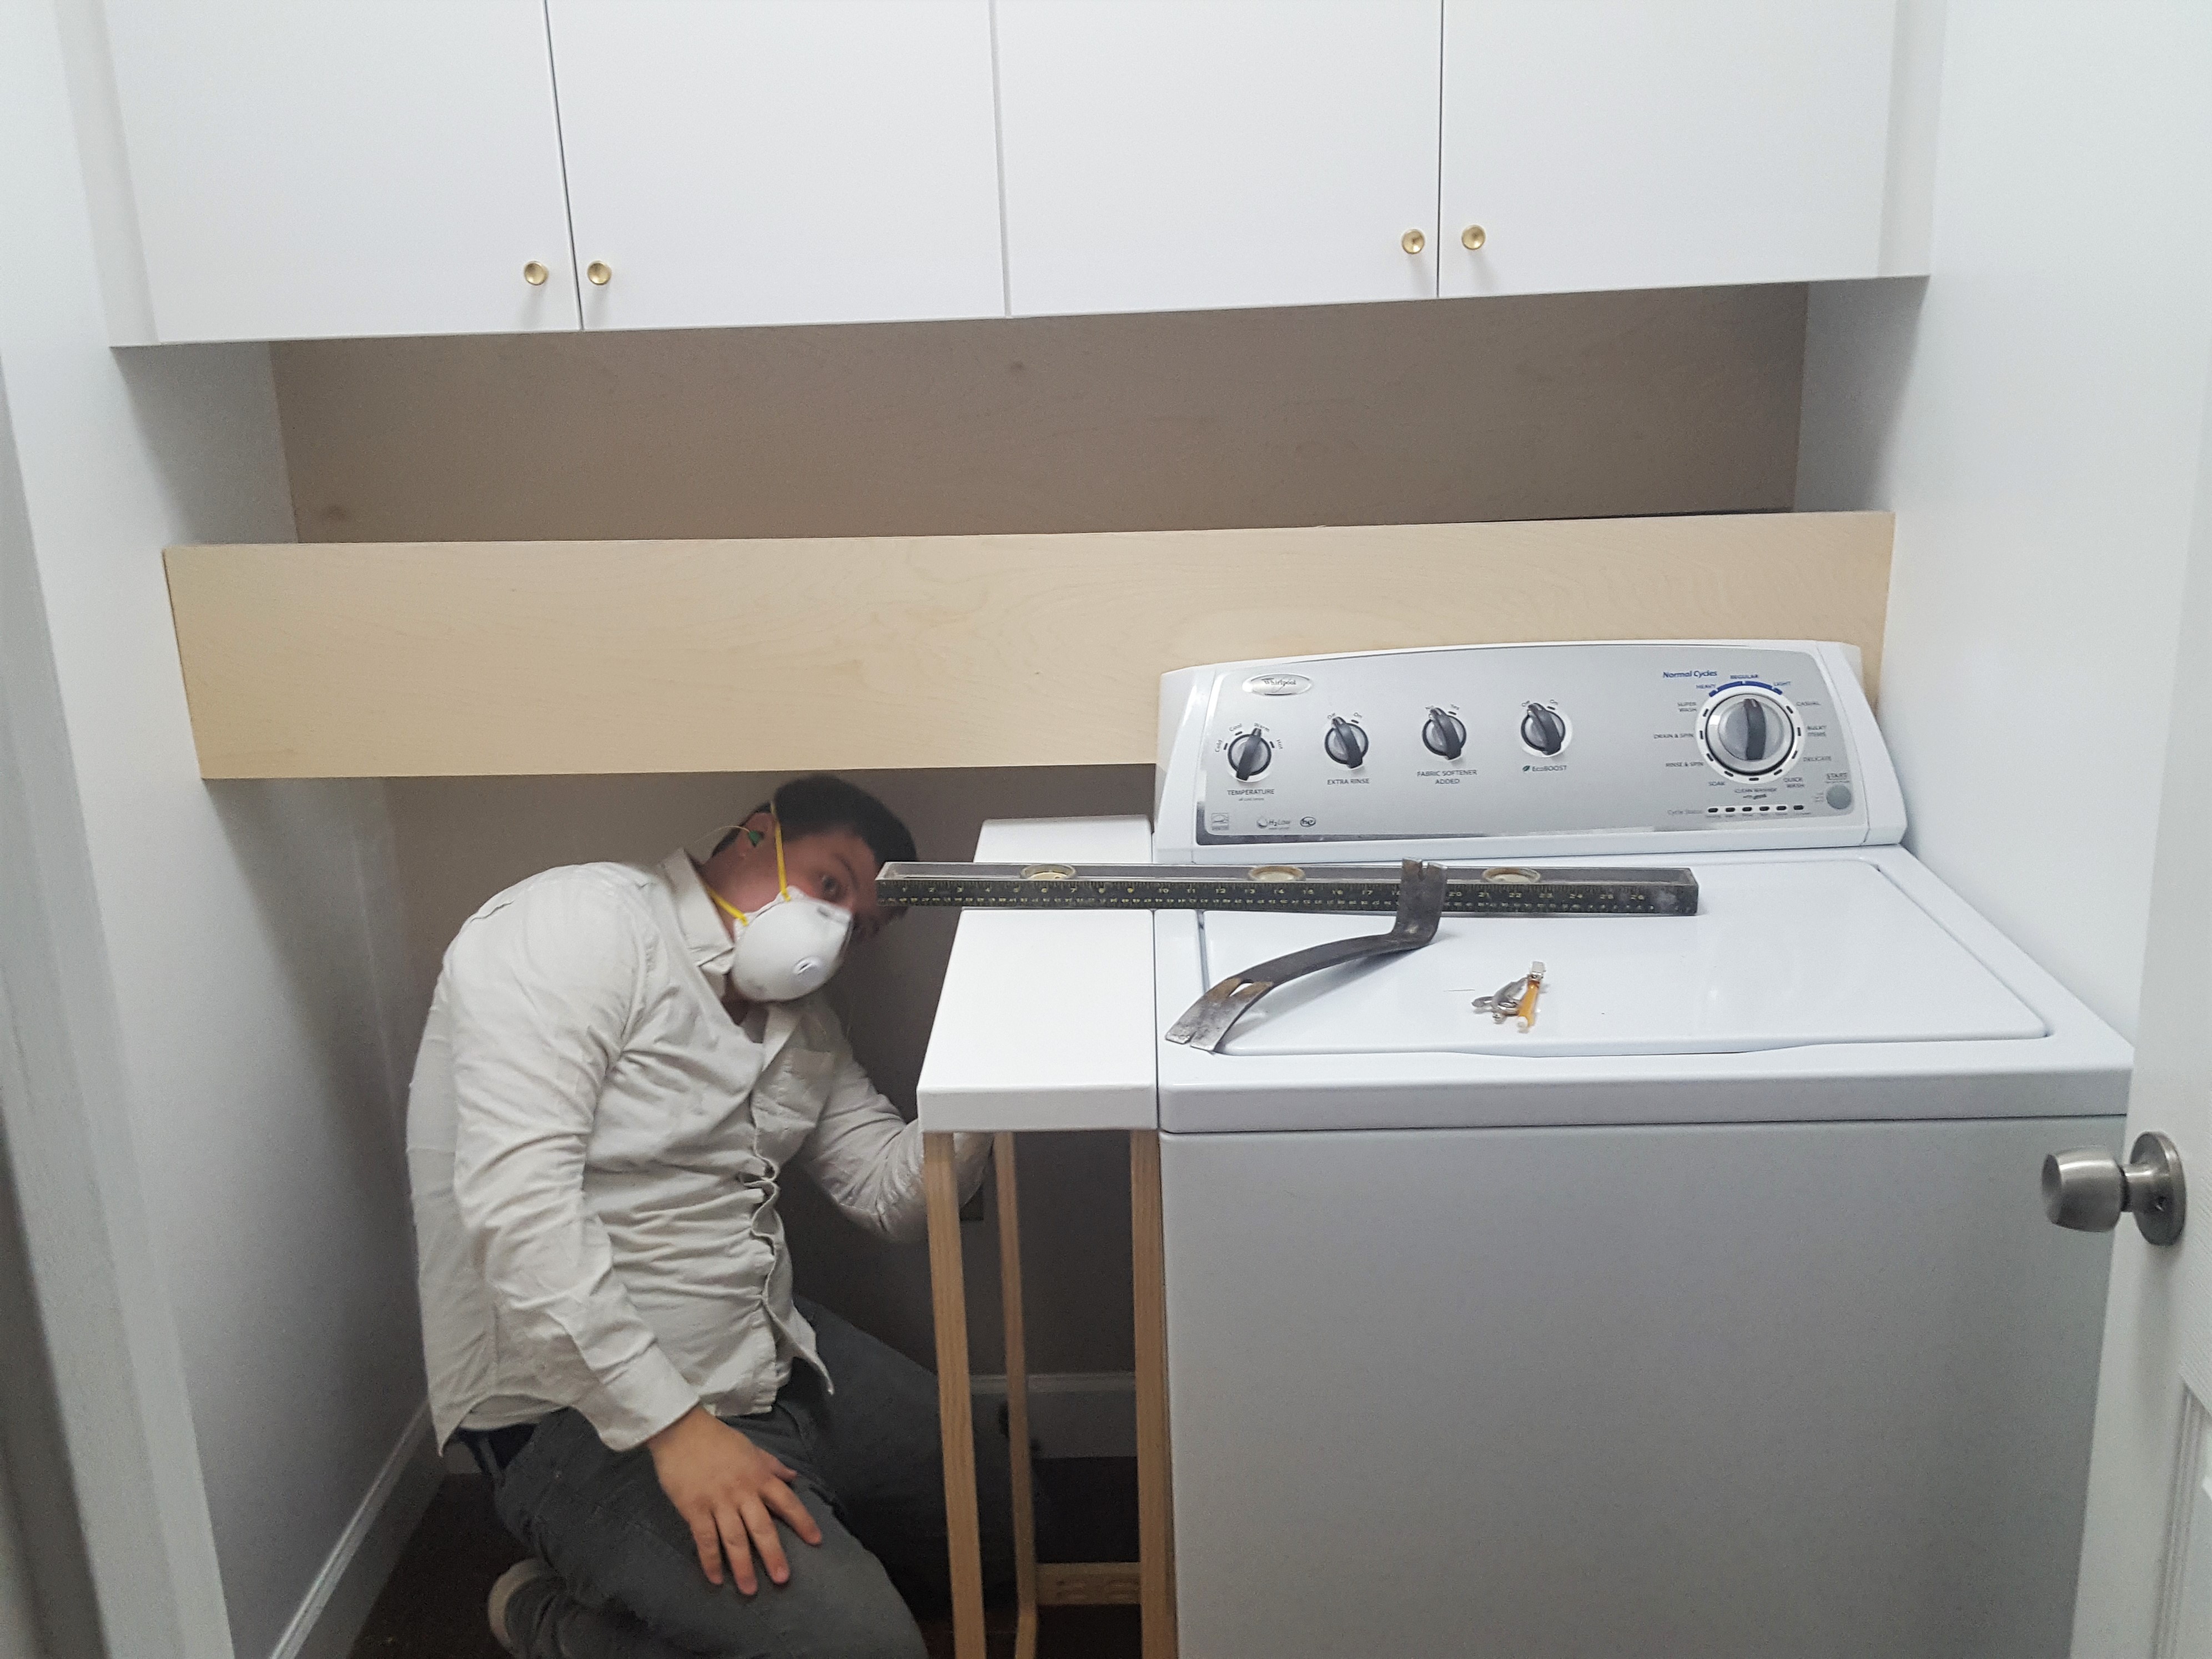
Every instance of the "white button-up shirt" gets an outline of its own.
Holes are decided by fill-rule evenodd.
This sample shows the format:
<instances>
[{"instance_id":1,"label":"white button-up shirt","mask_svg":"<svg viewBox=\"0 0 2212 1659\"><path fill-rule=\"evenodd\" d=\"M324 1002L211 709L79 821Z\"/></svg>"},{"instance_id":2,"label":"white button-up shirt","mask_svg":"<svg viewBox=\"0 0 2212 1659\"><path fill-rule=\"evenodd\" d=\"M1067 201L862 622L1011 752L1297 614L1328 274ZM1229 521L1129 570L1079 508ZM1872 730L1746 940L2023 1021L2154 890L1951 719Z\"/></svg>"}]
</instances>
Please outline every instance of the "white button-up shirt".
<instances>
[{"instance_id":1,"label":"white button-up shirt","mask_svg":"<svg viewBox=\"0 0 2212 1659\"><path fill-rule=\"evenodd\" d=\"M921 1135L869 1082L830 1010L817 998L764 1008L741 1028L719 1002L733 946L688 853L678 850L655 868L608 863L556 868L501 893L465 923L446 955L411 1084L407 1136L430 1396L437 1437L532 1420L565 1406L581 1411L612 1449L632 1448L701 1402L722 1417L766 1410L799 1358L821 1369L810 1326L792 1305L791 1266L777 1205L781 1173L796 1161L854 1220L892 1239L918 1237L924 1226ZM959 1138L963 1191L980 1176L988 1137Z\"/></svg>"}]
</instances>

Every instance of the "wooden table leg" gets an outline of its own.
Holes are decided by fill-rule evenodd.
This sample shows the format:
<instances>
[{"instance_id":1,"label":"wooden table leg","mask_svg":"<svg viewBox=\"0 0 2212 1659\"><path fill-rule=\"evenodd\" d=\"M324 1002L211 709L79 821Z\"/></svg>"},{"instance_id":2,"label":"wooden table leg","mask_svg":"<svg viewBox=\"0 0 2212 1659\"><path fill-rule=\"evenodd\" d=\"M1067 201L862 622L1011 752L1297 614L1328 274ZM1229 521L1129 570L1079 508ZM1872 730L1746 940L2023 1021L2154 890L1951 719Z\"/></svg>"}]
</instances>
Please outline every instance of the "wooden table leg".
<instances>
[{"instance_id":1,"label":"wooden table leg","mask_svg":"<svg viewBox=\"0 0 2212 1659\"><path fill-rule=\"evenodd\" d=\"M957 1178L952 1134L924 1135L924 1173L939 1398L942 1461L949 1545L956 1659L986 1659L979 1527Z\"/></svg>"},{"instance_id":2,"label":"wooden table leg","mask_svg":"<svg viewBox=\"0 0 2212 1659\"><path fill-rule=\"evenodd\" d=\"M1143 1659L1175 1659L1177 1653L1166 1359L1166 1331L1159 1142L1154 1131L1133 1131L1130 1140L1141 1616Z\"/></svg>"},{"instance_id":3,"label":"wooden table leg","mask_svg":"<svg viewBox=\"0 0 2212 1659\"><path fill-rule=\"evenodd\" d=\"M1177 1659L1165 1355L1164 1283L1158 1141L1152 1131L1130 1135L1140 1561L1134 1565L1134 1595L1123 1587L1127 1564L1086 1563L1057 1567L1052 1601L1071 1605L1139 1601L1144 1659ZM957 1171L951 1135L925 1135L925 1172L957 1659L987 1659ZM1018 1197L1012 1136L995 1137L1001 1280L1005 1321L1018 1612L1016 1659L1035 1659L1041 1575L1035 1552Z\"/></svg>"},{"instance_id":4,"label":"wooden table leg","mask_svg":"<svg viewBox=\"0 0 2212 1659\"><path fill-rule=\"evenodd\" d=\"M1018 1211L1013 1134L1004 1132L994 1136L994 1148L998 1206L998 1226L1011 1461L1012 1516L1018 1599L1015 1659L1035 1659L1037 1627L1037 1583Z\"/></svg>"}]
</instances>

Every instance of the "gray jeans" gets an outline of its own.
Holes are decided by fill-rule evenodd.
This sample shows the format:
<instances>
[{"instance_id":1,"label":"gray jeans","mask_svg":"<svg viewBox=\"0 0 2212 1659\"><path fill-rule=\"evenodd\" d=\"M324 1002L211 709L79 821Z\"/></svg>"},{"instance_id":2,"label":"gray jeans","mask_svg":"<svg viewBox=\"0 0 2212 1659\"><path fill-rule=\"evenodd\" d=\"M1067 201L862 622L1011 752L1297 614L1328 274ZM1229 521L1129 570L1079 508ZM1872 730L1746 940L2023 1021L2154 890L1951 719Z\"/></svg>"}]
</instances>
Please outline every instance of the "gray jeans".
<instances>
[{"instance_id":1,"label":"gray jeans","mask_svg":"<svg viewBox=\"0 0 2212 1659\"><path fill-rule=\"evenodd\" d=\"M610 1452L580 1414L566 1410L546 1419L496 1480L496 1510L508 1528L558 1575L522 1588L508 1607L508 1628L529 1659L922 1659L925 1646L908 1604L942 1605L949 1577L935 1379L927 1370L824 1310L802 1302L836 1390L802 1365L768 1412L730 1421L799 1474L793 1488L824 1535L815 1548L778 1522L792 1577L781 1587L762 1577L754 1597L705 1579L689 1528L660 1489L648 1451ZM975 1437L986 1580L1012 1577L1007 1445L996 1425L978 1420Z\"/></svg>"}]
</instances>

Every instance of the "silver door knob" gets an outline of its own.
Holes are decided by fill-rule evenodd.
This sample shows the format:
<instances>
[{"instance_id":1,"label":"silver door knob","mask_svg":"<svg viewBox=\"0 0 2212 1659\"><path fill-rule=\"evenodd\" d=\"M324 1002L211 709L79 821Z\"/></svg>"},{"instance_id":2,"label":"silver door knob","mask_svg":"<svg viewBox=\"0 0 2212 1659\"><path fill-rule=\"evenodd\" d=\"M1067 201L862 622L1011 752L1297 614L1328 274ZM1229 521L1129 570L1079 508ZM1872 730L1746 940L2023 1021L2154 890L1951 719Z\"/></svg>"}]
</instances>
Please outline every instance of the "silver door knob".
<instances>
[{"instance_id":1,"label":"silver door knob","mask_svg":"<svg viewBox=\"0 0 2212 1659\"><path fill-rule=\"evenodd\" d=\"M2099 1150L2074 1151L2046 1156L2040 1179L2045 1215L2057 1225L2081 1231L2111 1231L2123 1212L2133 1213L2145 1240L2156 1246L2172 1245L2180 1237L2185 1222L2185 1191L2181 1161L2174 1143L2161 1133L2149 1132L2138 1136L2127 1164Z\"/></svg>"}]
</instances>

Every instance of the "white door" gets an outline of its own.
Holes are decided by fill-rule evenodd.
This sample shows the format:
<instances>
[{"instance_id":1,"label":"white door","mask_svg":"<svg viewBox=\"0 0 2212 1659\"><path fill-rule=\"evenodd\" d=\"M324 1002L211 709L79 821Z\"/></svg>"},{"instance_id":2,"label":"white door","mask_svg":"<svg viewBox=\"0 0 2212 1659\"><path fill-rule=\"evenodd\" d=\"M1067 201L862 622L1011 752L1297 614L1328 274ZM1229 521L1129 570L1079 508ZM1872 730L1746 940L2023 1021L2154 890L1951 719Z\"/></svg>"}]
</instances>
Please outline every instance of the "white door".
<instances>
[{"instance_id":1,"label":"white door","mask_svg":"<svg viewBox=\"0 0 2212 1659\"><path fill-rule=\"evenodd\" d=\"M550 0L566 162L586 327L666 328L1002 315L1004 305L988 0Z\"/></svg>"},{"instance_id":2,"label":"white door","mask_svg":"<svg viewBox=\"0 0 2212 1659\"><path fill-rule=\"evenodd\" d=\"M1440 290L1445 296L1832 279L1879 275L1896 15L1894 0L1445 0Z\"/></svg>"},{"instance_id":3,"label":"white door","mask_svg":"<svg viewBox=\"0 0 2212 1659\"><path fill-rule=\"evenodd\" d=\"M1435 295L1439 0L998 0L997 20L1010 301L1015 315L1291 305L1428 297Z\"/></svg>"},{"instance_id":4,"label":"white door","mask_svg":"<svg viewBox=\"0 0 2212 1659\"><path fill-rule=\"evenodd\" d=\"M299 0L109 0L107 22L156 336L165 341L572 330L579 326L545 23L539 0L381 0L378 5L303 3Z\"/></svg>"},{"instance_id":5,"label":"white door","mask_svg":"<svg viewBox=\"0 0 2212 1659\"><path fill-rule=\"evenodd\" d=\"M2128 1138L2155 1130L2178 1146L2193 1209L2176 1244L2154 1248L2129 1220L2120 1221L2109 1299L2072 1650L2076 1659L2166 1659L2212 1654L2212 708L2197 673L2212 655L2212 422L2208 420L2185 599L2178 681L2169 736Z\"/></svg>"}]
</instances>

